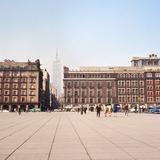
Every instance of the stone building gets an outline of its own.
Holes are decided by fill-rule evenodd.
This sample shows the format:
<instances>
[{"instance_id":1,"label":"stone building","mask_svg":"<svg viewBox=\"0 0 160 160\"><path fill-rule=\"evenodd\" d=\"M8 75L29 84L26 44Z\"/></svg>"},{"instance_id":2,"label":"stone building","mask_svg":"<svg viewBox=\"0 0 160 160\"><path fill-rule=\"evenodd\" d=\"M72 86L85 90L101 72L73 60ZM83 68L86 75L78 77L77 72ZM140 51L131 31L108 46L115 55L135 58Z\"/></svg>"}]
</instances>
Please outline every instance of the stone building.
<instances>
[{"instance_id":1,"label":"stone building","mask_svg":"<svg viewBox=\"0 0 160 160\"><path fill-rule=\"evenodd\" d=\"M89 106L94 106L100 103L105 105L110 103L111 104L117 103L124 106L125 102L131 106L134 105L139 105L144 104L148 106L156 104L160 104L160 66L156 63L152 63L152 65L148 65L148 58L144 57L139 60L143 62L142 66L138 61L138 65L134 65L135 58L132 59L132 66L122 67L123 66L117 67L82 67L78 70L71 70L67 67L64 67L64 99L65 105L73 105L73 106L77 105L86 104ZM159 61L159 58L154 54L155 59ZM150 54L149 57L150 59ZM137 59L136 62L137 64ZM146 64L145 62L146 59Z\"/></svg>"},{"instance_id":2,"label":"stone building","mask_svg":"<svg viewBox=\"0 0 160 160\"><path fill-rule=\"evenodd\" d=\"M49 109L50 105L50 76L46 69L42 69L43 77L42 93L41 106L41 111L46 111L48 107Z\"/></svg>"},{"instance_id":3,"label":"stone building","mask_svg":"<svg viewBox=\"0 0 160 160\"><path fill-rule=\"evenodd\" d=\"M5 60L4 62L0 62L0 108L1 110L6 109L10 111L12 111L18 108L19 107L21 107L21 109L26 110L33 108L40 108L41 104L40 105L41 101L42 81L42 72L40 68L40 62L41 61L37 60L34 62L32 62L28 60L28 62L17 62L9 60Z\"/></svg>"}]
</instances>

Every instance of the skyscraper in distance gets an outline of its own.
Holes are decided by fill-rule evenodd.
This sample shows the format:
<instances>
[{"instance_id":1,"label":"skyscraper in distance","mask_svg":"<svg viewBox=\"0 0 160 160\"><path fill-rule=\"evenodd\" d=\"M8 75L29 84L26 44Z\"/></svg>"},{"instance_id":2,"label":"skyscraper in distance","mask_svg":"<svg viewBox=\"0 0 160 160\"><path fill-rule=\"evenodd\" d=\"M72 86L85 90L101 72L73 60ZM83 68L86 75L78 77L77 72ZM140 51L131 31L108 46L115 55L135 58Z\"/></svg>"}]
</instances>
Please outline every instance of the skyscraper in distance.
<instances>
[{"instance_id":1,"label":"skyscraper in distance","mask_svg":"<svg viewBox=\"0 0 160 160\"><path fill-rule=\"evenodd\" d=\"M58 48L56 51L56 57L54 61L53 62L53 84L57 91L57 98L61 97L61 96L63 93L63 67L61 61L58 56Z\"/></svg>"}]
</instances>

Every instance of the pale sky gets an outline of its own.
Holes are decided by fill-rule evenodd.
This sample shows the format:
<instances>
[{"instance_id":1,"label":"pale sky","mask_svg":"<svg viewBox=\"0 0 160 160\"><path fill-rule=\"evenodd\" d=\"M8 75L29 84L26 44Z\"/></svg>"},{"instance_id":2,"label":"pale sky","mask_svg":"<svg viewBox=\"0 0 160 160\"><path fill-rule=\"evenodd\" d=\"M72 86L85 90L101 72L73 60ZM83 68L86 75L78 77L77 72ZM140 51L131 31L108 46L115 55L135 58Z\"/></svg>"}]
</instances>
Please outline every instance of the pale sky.
<instances>
[{"instance_id":1,"label":"pale sky","mask_svg":"<svg viewBox=\"0 0 160 160\"><path fill-rule=\"evenodd\" d=\"M160 53L160 0L0 0L0 61L7 59L18 61L27 61L28 59L33 60L39 58L44 67L46 67L50 74L52 73L52 63L56 54L56 48L59 48L59 55L64 65L67 65L72 67L79 66L107 66L130 65L130 61L133 56L146 56L150 53Z\"/></svg>"}]
</instances>

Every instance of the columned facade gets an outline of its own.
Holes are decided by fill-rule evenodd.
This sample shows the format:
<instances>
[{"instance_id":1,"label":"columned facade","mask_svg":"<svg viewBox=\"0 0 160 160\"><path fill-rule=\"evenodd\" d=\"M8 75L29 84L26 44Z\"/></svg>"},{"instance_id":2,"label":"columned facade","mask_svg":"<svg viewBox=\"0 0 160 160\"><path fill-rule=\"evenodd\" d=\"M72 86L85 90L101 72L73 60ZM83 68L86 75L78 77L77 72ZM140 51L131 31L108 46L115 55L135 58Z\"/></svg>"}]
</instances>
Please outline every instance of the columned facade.
<instances>
[{"instance_id":1,"label":"columned facade","mask_svg":"<svg viewBox=\"0 0 160 160\"><path fill-rule=\"evenodd\" d=\"M158 104L160 104L160 65L154 62L160 60L157 56L153 55L148 58L154 61L152 65L148 66L149 60L145 63L145 58L141 58L143 61L143 66L137 66L137 65L122 67L124 66L116 67L81 67L78 71L71 70L67 67L64 67L64 99L65 105L70 105L75 106L85 104L89 106L95 106L98 104L104 104L102 105L110 104L114 104L116 103L122 106L127 103L130 107L137 105L137 107L143 104L147 106ZM131 63L137 63L135 59L133 59Z\"/></svg>"}]
</instances>

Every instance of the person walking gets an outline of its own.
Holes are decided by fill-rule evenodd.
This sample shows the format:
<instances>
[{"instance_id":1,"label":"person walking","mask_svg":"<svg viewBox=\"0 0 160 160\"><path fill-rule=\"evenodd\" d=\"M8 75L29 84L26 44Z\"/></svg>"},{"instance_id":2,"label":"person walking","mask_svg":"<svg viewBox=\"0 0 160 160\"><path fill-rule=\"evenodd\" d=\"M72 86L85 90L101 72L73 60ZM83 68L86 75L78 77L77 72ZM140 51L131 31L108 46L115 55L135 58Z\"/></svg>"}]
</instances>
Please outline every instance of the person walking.
<instances>
[{"instance_id":1,"label":"person walking","mask_svg":"<svg viewBox=\"0 0 160 160\"><path fill-rule=\"evenodd\" d=\"M113 109L114 116L116 116L117 111L118 113L118 108L117 104L114 104Z\"/></svg>"},{"instance_id":2,"label":"person walking","mask_svg":"<svg viewBox=\"0 0 160 160\"><path fill-rule=\"evenodd\" d=\"M97 117L100 117L101 107L101 105L97 105L96 109L97 113Z\"/></svg>"},{"instance_id":3,"label":"person walking","mask_svg":"<svg viewBox=\"0 0 160 160\"><path fill-rule=\"evenodd\" d=\"M21 108L22 107L18 106L18 114L21 115Z\"/></svg>"},{"instance_id":4,"label":"person walking","mask_svg":"<svg viewBox=\"0 0 160 160\"><path fill-rule=\"evenodd\" d=\"M86 114L87 108L85 105L84 110L85 115Z\"/></svg>"},{"instance_id":5,"label":"person walking","mask_svg":"<svg viewBox=\"0 0 160 160\"><path fill-rule=\"evenodd\" d=\"M125 104L124 107L125 116L128 116L129 109L127 104Z\"/></svg>"},{"instance_id":6,"label":"person walking","mask_svg":"<svg viewBox=\"0 0 160 160\"><path fill-rule=\"evenodd\" d=\"M84 110L84 106L82 104L81 109L81 115L83 115Z\"/></svg>"},{"instance_id":7,"label":"person walking","mask_svg":"<svg viewBox=\"0 0 160 160\"><path fill-rule=\"evenodd\" d=\"M108 107L107 115L110 117L111 117L112 111L112 107L110 103L107 107Z\"/></svg>"},{"instance_id":8,"label":"person walking","mask_svg":"<svg viewBox=\"0 0 160 160\"><path fill-rule=\"evenodd\" d=\"M108 105L106 105L105 108L105 117L107 117L108 109Z\"/></svg>"}]
</instances>

